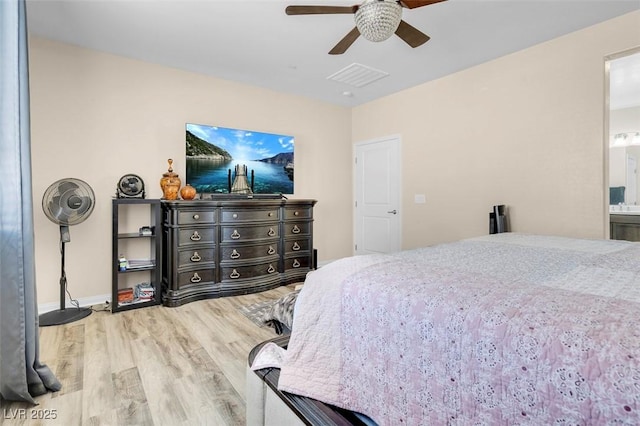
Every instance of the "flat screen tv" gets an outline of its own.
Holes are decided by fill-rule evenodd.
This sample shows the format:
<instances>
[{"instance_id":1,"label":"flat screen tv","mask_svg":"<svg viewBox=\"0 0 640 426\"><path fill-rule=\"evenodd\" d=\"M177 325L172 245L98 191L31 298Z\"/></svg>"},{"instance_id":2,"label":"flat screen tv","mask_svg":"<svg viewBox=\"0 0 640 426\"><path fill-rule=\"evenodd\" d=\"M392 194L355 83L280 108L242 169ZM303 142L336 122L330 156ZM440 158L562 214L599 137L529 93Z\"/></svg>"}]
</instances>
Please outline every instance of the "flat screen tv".
<instances>
[{"instance_id":1,"label":"flat screen tv","mask_svg":"<svg viewBox=\"0 0 640 426\"><path fill-rule=\"evenodd\" d=\"M294 194L294 140L293 136L197 124L186 123L186 182L195 188L199 194L234 194L248 196L255 194Z\"/></svg>"}]
</instances>

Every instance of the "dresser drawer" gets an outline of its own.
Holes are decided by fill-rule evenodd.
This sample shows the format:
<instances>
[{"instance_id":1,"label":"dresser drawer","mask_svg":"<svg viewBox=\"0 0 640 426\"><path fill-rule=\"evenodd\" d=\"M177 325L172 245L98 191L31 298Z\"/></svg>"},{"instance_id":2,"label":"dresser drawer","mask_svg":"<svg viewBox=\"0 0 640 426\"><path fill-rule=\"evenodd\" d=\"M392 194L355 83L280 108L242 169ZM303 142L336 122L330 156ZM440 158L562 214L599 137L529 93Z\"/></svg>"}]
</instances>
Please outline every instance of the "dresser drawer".
<instances>
[{"instance_id":1,"label":"dresser drawer","mask_svg":"<svg viewBox=\"0 0 640 426\"><path fill-rule=\"evenodd\" d=\"M192 228L180 229L178 232L178 246L180 247L188 245L201 244L213 244L215 241L215 230L212 226L207 228Z\"/></svg>"},{"instance_id":2,"label":"dresser drawer","mask_svg":"<svg viewBox=\"0 0 640 426\"><path fill-rule=\"evenodd\" d=\"M228 294L233 295L260 292L275 288L281 285L281 277L279 273L267 276L263 276L251 279L247 279L227 280L220 283L220 290L221 294Z\"/></svg>"},{"instance_id":3,"label":"dresser drawer","mask_svg":"<svg viewBox=\"0 0 640 426\"><path fill-rule=\"evenodd\" d=\"M308 252L311 248L311 243L309 238L302 238L298 239L292 239L284 241L284 253L289 254L299 252Z\"/></svg>"},{"instance_id":4,"label":"dresser drawer","mask_svg":"<svg viewBox=\"0 0 640 426\"><path fill-rule=\"evenodd\" d=\"M271 224L273 225L257 226L221 226L221 242L237 242L252 241L279 237L279 229L278 224Z\"/></svg>"},{"instance_id":5,"label":"dresser drawer","mask_svg":"<svg viewBox=\"0 0 640 426\"><path fill-rule=\"evenodd\" d=\"M279 208L275 208L267 209L246 209L242 210L228 209L223 208L220 210L221 214L221 222L226 223L252 222L269 221L279 221Z\"/></svg>"},{"instance_id":6,"label":"dresser drawer","mask_svg":"<svg viewBox=\"0 0 640 426\"><path fill-rule=\"evenodd\" d=\"M182 289L187 286L208 284L215 281L215 268L207 268L205 269L200 269L182 272L178 273L178 278L179 288Z\"/></svg>"},{"instance_id":7,"label":"dresser drawer","mask_svg":"<svg viewBox=\"0 0 640 426\"><path fill-rule=\"evenodd\" d=\"M215 262L215 248L199 248L197 249L180 250L178 253L178 268L188 267L193 266L211 263Z\"/></svg>"},{"instance_id":8,"label":"dresser drawer","mask_svg":"<svg viewBox=\"0 0 640 426\"><path fill-rule=\"evenodd\" d=\"M178 225L189 225L205 223L215 223L215 210L195 210L191 211L178 211Z\"/></svg>"},{"instance_id":9,"label":"dresser drawer","mask_svg":"<svg viewBox=\"0 0 640 426\"><path fill-rule=\"evenodd\" d=\"M310 260L309 256L300 256L298 257L284 258L284 270L286 271L294 269L305 269L305 270L310 268Z\"/></svg>"},{"instance_id":10,"label":"dresser drawer","mask_svg":"<svg viewBox=\"0 0 640 426\"><path fill-rule=\"evenodd\" d=\"M237 245L233 246L220 246L221 258L221 262L235 261L239 261L270 256L278 256L278 245L276 241L272 243L246 246L241 246Z\"/></svg>"},{"instance_id":11,"label":"dresser drawer","mask_svg":"<svg viewBox=\"0 0 640 426\"><path fill-rule=\"evenodd\" d=\"M287 223L284 223L284 236L287 237L297 235L309 235L311 231L311 222L291 222Z\"/></svg>"},{"instance_id":12,"label":"dresser drawer","mask_svg":"<svg viewBox=\"0 0 640 426\"><path fill-rule=\"evenodd\" d=\"M232 281L253 278L262 276L277 275L278 273L278 261L276 260L271 262L261 263L253 265L232 267L228 266L221 266L221 281Z\"/></svg>"},{"instance_id":13,"label":"dresser drawer","mask_svg":"<svg viewBox=\"0 0 640 426\"><path fill-rule=\"evenodd\" d=\"M284 207L284 220L299 219L308 219L312 218L312 207Z\"/></svg>"}]
</instances>

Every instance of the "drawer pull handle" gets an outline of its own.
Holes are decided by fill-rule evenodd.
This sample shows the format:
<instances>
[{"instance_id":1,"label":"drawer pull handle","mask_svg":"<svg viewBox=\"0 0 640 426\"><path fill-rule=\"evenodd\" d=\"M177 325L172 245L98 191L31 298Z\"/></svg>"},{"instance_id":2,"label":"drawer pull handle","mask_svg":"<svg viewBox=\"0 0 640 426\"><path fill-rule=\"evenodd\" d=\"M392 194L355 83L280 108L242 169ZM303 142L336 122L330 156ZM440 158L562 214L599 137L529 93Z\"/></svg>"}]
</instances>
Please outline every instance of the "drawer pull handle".
<instances>
[{"instance_id":1,"label":"drawer pull handle","mask_svg":"<svg viewBox=\"0 0 640 426\"><path fill-rule=\"evenodd\" d=\"M295 224L292 230L292 233L295 234L297 234L301 232L301 229L296 225Z\"/></svg>"},{"instance_id":2,"label":"drawer pull handle","mask_svg":"<svg viewBox=\"0 0 640 426\"><path fill-rule=\"evenodd\" d=\"M201 236L199 235L198 231L194 231L190 238L193 241L199 241L201 240Z\"/></svg>"},{"instance_id":3,"label":"drawer pull handle","mask_svg":"<svg viewBox=\"0 0 640 426\"><path fill-rule=\"evenodd\" d=\"M241 236L235 228L232 234L231 233L231 238L234 239L239 239Z\"/></svg>"},{"instance_id":4,"label":"drawer pull handle","mask_svg":"<svg viewBox=\"0 0 640 426\"><path fill-rule=\"evenodd\" d=\"M295 241L292 247L292 250L295 251L297 251L301 249L300 245L296 242Z\"/></svg>"},{"instance_id":5,"label":"drawer pull handle","mask_svg":"<svg viewBox=\"0 0 640 426\"><path fill-rule=\"evenodd\" d=\"M193 217L194 220L199 220L200 218L199 214L194 214Z\"/></svg>"},{"instance_id":6,"label":"drawer pull handle","mask_svg":"<svg viewBox=\"0 0 640 426\"><path fill-rule=\"evenodd\" d=\"M298 211L294 211L294 216L299 216L299 212Z\"/></svg>"},{"instance_id":7,"label":"drawer pull handle","mask_svg":"<svg viewBox=\"0 0 640 426\"><path fill-rule=\"evenodd\" d=\"M197 271L190 279L191 283L198 283L202 281L202 278L198 275Z\"/></svg>"},{"instance_id":8,"label":"drawer pull handle","mask_svg":"<svg viewBox=\"0 0 640 426\"><path fill-rule=\"evenodd\" d=\"M292 263L293 268L297 268L301 266L301 263L297 260L299 259L294 259L293 264Z\"/></svg>"},{"instance_id":9,"label":"drawer pull handle","mask_svg":"<svg viewBox=\"0 0 640 426\"><path fill-rule=\"evenodd\" d=\"M202 258L201 257L197 251L194 251L192 257L191 255L190 260L193 262L197 262L201 261Z\"/></svg>"},{"instance_id":10,"label":"drawer pull handle","mask_svg":"<svg viewBox=\"0 0 640 426\"><path fill-rule=\"evenodd\" d=\"M232 259L236 259L240 258L240 254L235 248L230 255L231 260Z\"/></svg>"},{"instance_id":11,"label":"drawer pull handle","mask_svg":"<svg viewBox=\"0 0 640 426\"><path fill-rule=\"evenodd\" d=\"M240 273L238 273L236 269L233 269L230 275L228 276L232 279L236 279L240 277Z\"/></svg>"},{"instance_id":12,"label":"drawer pull handle","mask_svg":"<svg viewBox=\"0 0 640 426\"><path fill-rule=\"evenodd\" d=\"M270 217L274 216L273 215L273 212L269 212L268 215Z\"/></svg>"},{"instance_id":13,"label":"drawer pull handle","mask_svg":"<svg viewBox=\"0 0 640 426\"><path fill-rule=\"evenodd\" d=\"M271 246L269 246L268 253L270 255L275 254L276 252L276 250Z\"/></svg>"},{"instance_id":14,"label":"drawer pull handle","mask_svg":"<svg viewBox=\"0 0 640 426\"><path fill-rule=\"evenodd\" d=\"M273 228L269 228L268 235L269 236L275 236L276 234L276 233Z\"/></svg>"},{"instance_id":15,"label":"drawer pull handle","mask_svg":"<svg viewBox=\"0 0 640 426\"><path fill-rule=\"evenodd\" d=\"M266 271L270 274L274 273L275 271L276 273L276 269L270 264L268 270Z\"/></svg>"},{"instance_id":16,"label":"drawer pull handle","mask_svg":"<svg viewBox=\"0 0 640 426\"><path fill-rule=\"evenodd\" d=\"M238 214L237 213L233 213L232 216L232 218L236 219L238 218Z\"/></svg>"}]
</instances>

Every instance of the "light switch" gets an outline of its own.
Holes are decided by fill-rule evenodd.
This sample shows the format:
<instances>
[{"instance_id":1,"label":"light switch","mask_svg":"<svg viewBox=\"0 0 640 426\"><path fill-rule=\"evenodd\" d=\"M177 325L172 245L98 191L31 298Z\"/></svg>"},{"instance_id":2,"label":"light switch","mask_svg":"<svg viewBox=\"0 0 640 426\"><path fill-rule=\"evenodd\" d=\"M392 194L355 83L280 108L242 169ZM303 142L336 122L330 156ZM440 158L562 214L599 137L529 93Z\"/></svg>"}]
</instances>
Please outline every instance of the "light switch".
<instances>
[{"instance_id":1,"label":"light switch","mask_svg":"<svg viewBox=\"0 0 640 426\"><path fill-rule=\"evenodd\" d=\"M426 198L424 194L415 194L414 197L414 203L417 204L422 204L426 203Z\"/></svg>"}]
</instances>

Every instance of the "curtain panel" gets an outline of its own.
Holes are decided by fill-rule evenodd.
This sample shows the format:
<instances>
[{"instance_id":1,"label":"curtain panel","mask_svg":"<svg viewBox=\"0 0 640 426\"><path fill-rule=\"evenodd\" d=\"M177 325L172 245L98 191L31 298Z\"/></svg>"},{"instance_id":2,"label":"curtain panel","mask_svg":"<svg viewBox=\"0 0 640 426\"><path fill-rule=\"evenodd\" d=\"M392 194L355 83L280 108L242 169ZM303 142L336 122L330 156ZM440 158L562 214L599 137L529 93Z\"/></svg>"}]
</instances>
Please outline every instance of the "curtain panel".
<instances>
[{"instance_id":1,"label":"curtain panel","mask_svg":"<svg viewBox=\"0 0 640 426\"><path fill-rule=\"evenodd\" d=\"M0 395L6 400L23 401L36 404L32 397L60 389L61 385L50 369L39 361L38 319L35 275L33 213L30 142L28 58L26 9L25 0L0 0L0 205Z\"/></svg>"}]
</instances>

